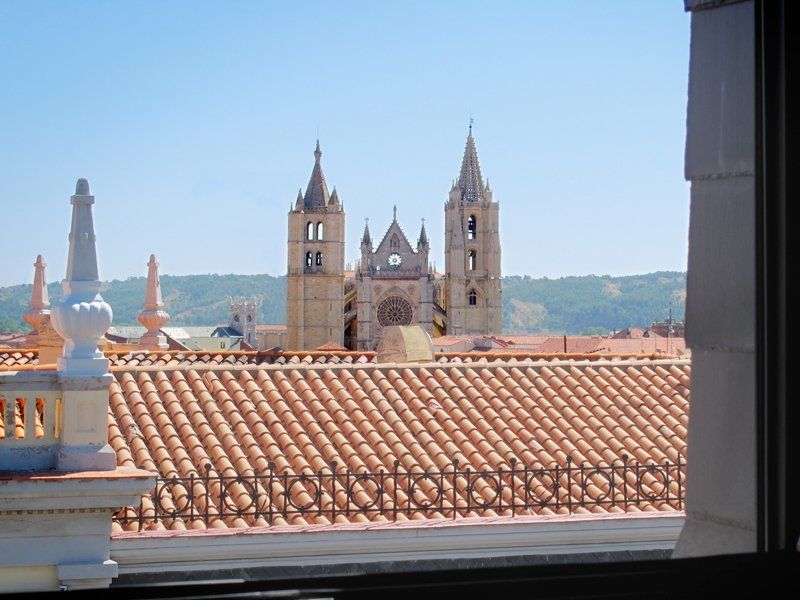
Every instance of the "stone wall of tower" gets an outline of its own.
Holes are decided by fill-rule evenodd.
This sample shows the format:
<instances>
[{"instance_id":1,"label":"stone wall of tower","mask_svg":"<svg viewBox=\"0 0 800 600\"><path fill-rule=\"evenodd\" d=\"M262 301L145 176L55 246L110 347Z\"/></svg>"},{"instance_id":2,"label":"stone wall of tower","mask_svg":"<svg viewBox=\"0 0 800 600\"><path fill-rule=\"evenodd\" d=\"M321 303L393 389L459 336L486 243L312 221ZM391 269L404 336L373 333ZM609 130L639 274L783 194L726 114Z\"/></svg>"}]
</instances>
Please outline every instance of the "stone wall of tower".
<instances>
[{"instance_id":1,"label":"stone wall of tower","mask_svg":"<svg viewBox=\"0 0 800 600\"><path fill-rule=\"evenodd\" d=\"M293 210L288 213L287 311L286 315L287 335L287 350L312 350L330 341L343 344L344 274L344 255L345 215L340 206L331 206L325 209L306 210ZM310 251L313 265L307 267L306 256ZM308 239L308 223L313 225L312 239ZM317 235L318 225L322 223L322 240ZM318 252L322 258L322 265L316 265Z\"/></svg>"},{"instance_id":2,"label":"stone wall of tower","mask_svg":"<svg viewBox=\"0 0 800 600\"><path fill-rule=\"evenodd\" d=\"M462 335L465 331L466 275L466 251L464 243L465 231L465 224L462 217L462 212L458 210L457 204L452 204L452 198L445 209L445 288L447 327L447 335Z\"/></svg>"},{"instance_id":3,"label":"stone wall of tower","mask_svg":"<svg viewBox=\"0 0 800 600\"><path fill-rule=\"evenodd\" d=\"M499 232L499 204L493 201L491 188L481 178L474 141L470 130L459 180L453 185L445 209L445 289L447 324L447 334L452 335L502 333L501 250ZM469 226L470 218L474 218L474 228ZM470 257L474 252L474 262Z\"/></svg>"}]
</instances>

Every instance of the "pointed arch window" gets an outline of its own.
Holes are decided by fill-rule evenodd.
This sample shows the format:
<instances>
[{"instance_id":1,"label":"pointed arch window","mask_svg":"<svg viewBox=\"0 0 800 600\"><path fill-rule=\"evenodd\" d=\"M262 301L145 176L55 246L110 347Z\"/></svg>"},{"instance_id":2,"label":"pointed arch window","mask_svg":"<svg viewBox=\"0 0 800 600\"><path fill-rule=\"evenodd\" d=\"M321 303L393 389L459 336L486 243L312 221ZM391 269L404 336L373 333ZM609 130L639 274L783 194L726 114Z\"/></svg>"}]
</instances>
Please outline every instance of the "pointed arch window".
<instances>
[{"instance_id":1,"label":"pointed arch window","mask_svg":"<svg viewBox=\"0 0 800 600\"><path fill-rule=\"evenodd\" d=\"M475 215L470 215L467 222L467 237L470 241L476 239L477 231L477 220Z\"/></svg>"},{"instance_id":2,"label":"pointed arch window","mask_svg":"<svg viewBox=\"0 0 800 600\"><path fill-rule=\"evenodd\" d=\"M472 271L476 270L477 266L477 254L475 250L469 250L468 257L468 270Z\"/></svg>"},{"instance_id":3,"label":"pointed arch window","mask_svg":"<svg viewBox=\"0 0 800 600\"><path fill-rule=\"evenodd\" d=\"M322 255L322 253L317 251L315 259L315 264L318 266L322 266L323 262Z\"/></svg>"},{"instance_id":4,"label":"pointed arch window","mask_svg":"<svg viewBox=\"0 0 800 600\"><path fill-rule=\"evenodd\" d=\"M398 238L396 234L391 237L390 242L390 249L394 250L398 250L400 246L399 238Z\"/></svg>"},{"instance_id":5,"label":"pointed arch window","mask_svg":"<svg viewBox=\"0 0 800 600\"><path fill-rule=\"evenodd\" d=\"M324 225L322 222L318 222L316 226L316 239L319 240L323 240L324 238Z\"/></svg>"},{"instance_id":6,"label":"pointed arch window","mask_svg":"<svg viewBox=\"0 0 800 600\"><path fill-rule=\"evenodd\" d=\"M313 256L312 252L307 252L305 261L306 267L310 267L313 266Z\"/></svg>"},{"instance_id":7,"label":"pointed arch window","mask_svg":"<svg viewBox=\"0 0 800 600\"><path fill-rule=\"evenodd\" d=\"M314 224L311 220L307 223L306 232L306 239L309 240L313 240L314 232Z\"/></svg>"},{"instance_id":8,"label":"pointed arch window","mask_svg":"<svg viewBox=\"0 0 800 600\"><path fill-rule=\"evenodd\" d=\"M475 289L471 289L469 292L468 297L469 305L472 306L476 306L477 304L477 294Z\"/></svg>"}]
</instances>

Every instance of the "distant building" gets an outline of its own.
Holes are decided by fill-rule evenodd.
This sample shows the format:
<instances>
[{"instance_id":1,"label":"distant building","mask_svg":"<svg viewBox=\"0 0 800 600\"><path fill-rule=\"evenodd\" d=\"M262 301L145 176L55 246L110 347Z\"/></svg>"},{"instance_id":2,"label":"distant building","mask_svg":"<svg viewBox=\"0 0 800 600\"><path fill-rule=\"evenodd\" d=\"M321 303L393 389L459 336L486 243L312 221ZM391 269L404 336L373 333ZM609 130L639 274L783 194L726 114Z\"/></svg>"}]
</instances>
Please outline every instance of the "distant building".
<instances>
[{"instance_id":1,"label":"distant building","mask_svg":"<svg viewBox=\"0 0 800 600\"><path fill-rule=\"evenodd\" d=\"M398 223L396 209L392 221L382 239L375 244L367 225L360 243L361 260L351 274L345 271L344 255L345 213L336 189L329 193L321 165L321 150L317 142L314 167L305 193L300 192L288 216L287 325L287 347L292 350L313 350L329 341L351 349L374 350L384 326L418 324L434 338L444 335L476 335L499 334L502 329L499 206L493 199L490 186L482 177L475 143L470 126L459 176L453 183L445 207L445 273L440 277L429 263L430 242L423 222L416 244L411 243Z\"/></svg>"},{"instance_id":2,"label":"distant building","mask_svg":"<svg viewBox=\"0 0 800 600\"><path fill-rule=\"evenodd\" d=\"M229 301L229 315L228 328L238 336L242 337L244 342L252 349L257 349L257 316L260 302L256 299L235 299L231 298Z\"/></svg>"},{"instance_id":3,"label":"distant building","mask_svg":"<svg viewBox=\"0 0 800 600\"><path fill-rule=\"evenodd\" d=\"M685 337L685 321L681 321L679 322L671 320L667 320L662 322L655 321L650 325L649 330L654 332L663 337L672 337L681 338Z\"/></svg>"},{"instance_id":4,"label":"distant building","mask_svg":"<svg viewBox=\"0 0 800 600\"><path fill-rule=\"evenodd\" d=\"M256 325L256 331L257 349L264 350L275 348L285 348L287 345L287 329L286 325Z\"/></svg>"}]
</instances>

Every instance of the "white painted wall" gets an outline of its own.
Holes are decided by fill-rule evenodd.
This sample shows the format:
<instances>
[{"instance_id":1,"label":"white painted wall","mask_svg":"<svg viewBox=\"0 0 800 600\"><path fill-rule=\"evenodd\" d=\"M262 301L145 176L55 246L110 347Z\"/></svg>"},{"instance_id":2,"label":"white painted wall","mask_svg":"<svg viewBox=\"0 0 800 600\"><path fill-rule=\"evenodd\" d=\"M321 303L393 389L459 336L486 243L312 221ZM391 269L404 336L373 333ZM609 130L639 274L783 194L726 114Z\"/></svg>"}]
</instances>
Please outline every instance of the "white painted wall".
<instances>
[{"instance_id":1,"label":"white painted wall","mask_svg":"<svg viewBox=\"0 0 800 600\"><path fill-rule=\"evenodd\" d=\"M365 530L361 525L291 531L287 527L225 532L171 532L143 534L123 534L112 539L111 558L119 564L119 574L138 574L261 567L301 566L512 556L646 550L669 550L674 547L684 520L683 513L548 517L526 517L429 522L417 527L411 526L375 525Z\"/></svg>"}]
</instances>

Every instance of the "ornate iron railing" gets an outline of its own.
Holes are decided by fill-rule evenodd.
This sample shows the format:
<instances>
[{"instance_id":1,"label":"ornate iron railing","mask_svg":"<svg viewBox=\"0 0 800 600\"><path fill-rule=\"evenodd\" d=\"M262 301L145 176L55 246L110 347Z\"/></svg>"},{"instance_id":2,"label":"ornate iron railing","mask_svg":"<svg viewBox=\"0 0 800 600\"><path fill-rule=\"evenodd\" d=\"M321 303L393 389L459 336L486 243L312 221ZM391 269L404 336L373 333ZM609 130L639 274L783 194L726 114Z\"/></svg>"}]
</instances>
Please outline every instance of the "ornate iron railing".
<instances>
[{"instance_id":1,"label":"ornate iron railing","mask_svg":"<svg viewBox=\"0 0 800 600\"><path fill-rule=\"evenodd\" d=\"M683 510L685 465L681 454L676 462L641 464L623 456L621 461L602 465L577 464L568 458L566 466L526 467L513 460L507 469L487 470L460 469L458 461L453 461L452 468L439 471L401 470L397 461L392 470L369 472L338 470L335 461L327 471L303 473L277 472L271 463L268 473L236 476L218 475L206 464L205 474L186 477L158 478L149 498L139 509L125 508L114 518L122 525L137 523L140 529L155 520L162 520L168 528L173 520L180 519L188 523L201 518L205 522L243 518L250 524L260 520L271 525L279 518L290 522L295 515L307 517L324 516L332 523L341 515L349 520L359 514L372 518L378 515L395 522L400 514L410 518L415 515L454 519L472 514L537 514L548 511L557 514L571 514L580 509L591 509L598 506L625 511L648 506Z\"/></svg>"}]
</instances>

